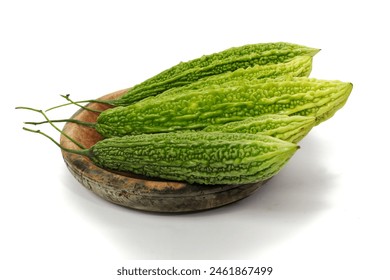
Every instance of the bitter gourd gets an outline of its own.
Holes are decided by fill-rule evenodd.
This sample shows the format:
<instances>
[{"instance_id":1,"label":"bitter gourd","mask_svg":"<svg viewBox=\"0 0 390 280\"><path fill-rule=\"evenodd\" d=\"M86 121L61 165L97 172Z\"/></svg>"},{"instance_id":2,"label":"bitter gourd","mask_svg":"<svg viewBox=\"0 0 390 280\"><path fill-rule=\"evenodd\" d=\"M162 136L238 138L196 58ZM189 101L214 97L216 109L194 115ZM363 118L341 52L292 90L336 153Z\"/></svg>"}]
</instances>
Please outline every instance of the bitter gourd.
<instances>
[{"instance_id":1,"label":"bitter gourd","mask_svg":"<svg viewBox=\"0 0 390 280\"><path fill-rule=\"evenodd\" d=\"M217 132L239 133L260 134L272 136L282 140L297 143L307 135L315 123L315 117L303 116L293 116L270 114L254 117L250 117L241 121L232 122L221 125L211 125L202 130L208 132L219 131Z\"/></svg>"},{"instance_id":2,"label":"bitter gourd","mask_svg":"<svg viewBox=\"0 0 390 280\"><path fill-rule=\"evenodd\" d=\"M263 65L256 65L252 67L238 69L232 72L228 72L221 74L206 77L182 87L173 88L168 90L169 92L178 91L185 91L189 90L221 85L222 84L226 85L231 82L235 82L243 80L248 80L283 77L285 76L296 77L308 77L312 69L312 56L298 56L287 62L282 63Z\"/></svg>"},{"instance_id":3,"label":"bitter gourd","mask_svg":"<svg viewBox=\"0 0 390 280\"><path fill-rule=\"evenodd\" d=\"M316 125L332 116L346 101L352 89L352 84L347 82L322 80L300 77L282 78L231 82L218 86L206 87L200 89L166 92L154 97L150 97L128 106L109 109L100 114L94 127L104 137L122 136L132 134L153 133L183 130L204 129L206 126L244 120L245 118L269 114L297 115L312 116L316 118Z\"/></svg>"},{"instance_id":4,"label":"bitter gourd","mask_svg":"<svg viewBox=\"0 0 390 280\"><path fill-rule=\"evenodd\" d=\"M123 171L157 178L201 184L246 184L266 180L278 173L299 148L296 144L266 135L260 134L217 132L196 131L133 135L108 138L97 142L89 148L85 148L64 132L61 132L81 149L73 149L63 146L51 137L40 130L34 130L24 127L25 130L43 135L48 138L64 151L88 157L96 165L109 170ZM43 111L26 107L16 107L20 109L26 109L38 112L48 119ZM58 129L51 121L49 122L54 128Z\"/></svg>"},{"instance_id":5,"label":"bitter gourd","mask_svg":"<svg viewBox=\"0 0 390 280\"><path fill-rule=\"evenodd\" d=\"M267 179L277 174L299 147L289 142L283 141L273 137L262 135L239 133L202 132L189 132L187 133L171 133L149 134L109 138L98 142L85 152L96 165L113 170L128 171L139 174L171 180L186 181L190 183L207 184L236 184L251 183Z\"/></svg>"},{"instance_id":6,"label":"bitter gourd","mask_svg":"<svg viewBox=\"0 0 390 280\"><path fill-rule=\"evenodd\" d=\"M256 65L266 65L287 62L298 56L313 56L320 50L317 49L295 44L283 42L269 43L252 44L230 48L226 50L197 58L186 62L182 62L134 86L118 99L111 101L111 104L117 106L124 106L133 103L146 97L153 96L172 88L184 86L194 82L205 77L224 73L242 68L252 67Z\"/></svg>"}]
</instances>

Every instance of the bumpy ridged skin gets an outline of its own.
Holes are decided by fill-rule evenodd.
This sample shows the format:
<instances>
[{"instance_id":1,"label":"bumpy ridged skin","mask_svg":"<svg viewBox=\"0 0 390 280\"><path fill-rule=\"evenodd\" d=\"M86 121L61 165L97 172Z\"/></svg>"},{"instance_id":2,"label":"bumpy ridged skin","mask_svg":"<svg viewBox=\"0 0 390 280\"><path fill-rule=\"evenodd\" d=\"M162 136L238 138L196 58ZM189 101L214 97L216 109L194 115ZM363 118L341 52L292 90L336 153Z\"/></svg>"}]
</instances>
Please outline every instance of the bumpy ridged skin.
<instances>
[{"instance_id":1,"label":"bumpy ridged skin","mask_svg":"<svg viewBox=\"0 0 390 280\"><path fill-rule=\"evenodd\" d=\"M205 88L206 87L216 86L224 84L233 83L243 80L249 80L281 77L285 76L296 77L308 77L312 69L312 62L313 58L310 56L298 56L287 62L263 65L256 65L252 67L238 69L232 72L228 72L203 78L195 82L182 87L176 87L166 91L171 93L175 91L182 91Z\"/></svg>"},{"instance_id":2,"label":"bumpy ridged skin","mask_svg":"<svg viewBox=\"0 0 390 280\"><path fill-rule=\"evenodd\" d=\"M149 96L153 96L172 88L186 85L208 76L215 75L242 68L251 67L257 65L265 65L286 62L298 56L313 56L320 50L300 45L282 42L276 43L266 43L245 45L240 47L235 47L216 53L205 55L199 58L185 62L182 62L170 68L135 86L119 99L114 102L116 106L122 106L130 104Z\"/></svg>"},{"instance_id":3,"label":"bumpy ridged skin","mask_svg":"<svg viewBox=\"0 0 390 280\"><path fill-rule=\"evenodd\" d=\"M316 125L332 116L346 101L352 89L352 84L343 82L312 79L301 77L288 78L264 79L259 80L230 82L225 85L206 87L201 89L166 92L125 107L118 107L107 110L101 113L97 120L96 129L103 137L107 137L186 130L201 129L211 125L243 120L246 118L269 114L297 115L312 116L316 118Z\"/></svg>"},{"instance_id":4,"label":"bumpy ridged skin","mask_svg":"<svg viewBox=\"0 0 390 280\"><path fill-rule=\"evenodd\" d=\"M207 127L202 131L210 132L217 131L231 133L245 133L254 134L258 133L271 136L286 141L297 143L304 138L315 124L315 118L307 116L293 116L269 114L270 115L264 115L257 117L251 117L241 121L232 122L221 125L212 125Z\"/></svg>"},{"instance_id":5,"label":"bumpy ridged skin","mask_svg":"<svg viewBox=\"0 0 390 280\"><path fill-rule=\"evenodd\" d=\"M104 168L121 171L127 171L152 177L201 184L236 184L251 183L267 179L277 174L280 170L297 150L297 145L268 136L256 134L208 132L184 132L182 133L171 133L149 134L111 138L97 142L90 150L90 158L98 165Z\"/></svg>"}]
</instances>

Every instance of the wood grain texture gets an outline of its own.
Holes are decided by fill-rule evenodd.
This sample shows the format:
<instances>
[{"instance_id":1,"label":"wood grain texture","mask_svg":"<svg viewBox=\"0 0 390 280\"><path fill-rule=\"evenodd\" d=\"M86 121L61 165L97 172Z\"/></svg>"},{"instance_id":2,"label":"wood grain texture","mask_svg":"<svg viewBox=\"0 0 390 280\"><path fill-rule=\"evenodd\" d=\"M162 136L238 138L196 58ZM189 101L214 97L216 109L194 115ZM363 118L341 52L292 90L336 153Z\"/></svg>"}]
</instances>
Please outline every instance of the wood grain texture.
<instances>
[{"instance_id":1,"label":"wood grain texture","mask_svg":"<svg viewBox=\"0 0 390 280\"><path fill-rule=\"evenodd\" d=\"M238 185L221 185L205 186L174 181L169 181L156 178L150 178L126 172L115 172L103 169L93 164L87 157L62 151L63 158L70 172L82 185L107 201L130 208L147 211L179 213L205 210L214 208L229 204L242 199L250 195L260 187L264 182L260 182L252 184ZM103 138L92 128L87 127L72 123L66 123L63 129L67 134L88 148ZM84 121L95 122L99 113L96 113L81 109L74 114L72 118ZM123 89L101 97L100 99L111 99L116 98L125 93L127 89ZM60 141L63 146L73 149L79 149L76 145L62 135ZM110 106L96 103L91 103L86 106L98 110L105 110Z\"/></svg>"}]
</instances>

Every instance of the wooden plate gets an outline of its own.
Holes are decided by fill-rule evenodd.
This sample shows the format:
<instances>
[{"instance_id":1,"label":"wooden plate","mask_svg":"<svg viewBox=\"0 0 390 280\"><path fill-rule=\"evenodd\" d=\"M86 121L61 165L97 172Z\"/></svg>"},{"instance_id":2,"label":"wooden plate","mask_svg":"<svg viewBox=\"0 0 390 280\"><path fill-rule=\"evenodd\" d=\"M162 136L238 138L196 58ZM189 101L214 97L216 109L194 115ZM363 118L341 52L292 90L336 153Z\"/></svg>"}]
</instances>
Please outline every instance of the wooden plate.
<instances>
[{"instance_id":1,"label":"wooden plate","mask_svg":"<svg viewBox=\"0 0 390 280\"><path fill-rule=\"evenodd\" d=\"M130 208L141 210L159 212L185 212L205 210L222 206L242 199L250 195L265 182L260 182L252 184L238 185L212 185L212 186L189 184L185 182L168 181L155 178L149 178L130 173L114 172L103 169L95 165L86 157L70 153L63 151L62 153L65 163L72 174L82 185L107 201ZM94 129L72 123L66 123L63 129L67 134L88 148L89 148L102 138ZM82 109L73 114L72 118L84 121L95 122L98 114ZM62 135L60 141L64 147L75 149L79 149L76 145ZM100 99L112 99L117 98L126 92L127 88L101 97ZM86 106L98 110L106 110L109 106L96 103L91 103Z\"/></svg>"}]
</instances>

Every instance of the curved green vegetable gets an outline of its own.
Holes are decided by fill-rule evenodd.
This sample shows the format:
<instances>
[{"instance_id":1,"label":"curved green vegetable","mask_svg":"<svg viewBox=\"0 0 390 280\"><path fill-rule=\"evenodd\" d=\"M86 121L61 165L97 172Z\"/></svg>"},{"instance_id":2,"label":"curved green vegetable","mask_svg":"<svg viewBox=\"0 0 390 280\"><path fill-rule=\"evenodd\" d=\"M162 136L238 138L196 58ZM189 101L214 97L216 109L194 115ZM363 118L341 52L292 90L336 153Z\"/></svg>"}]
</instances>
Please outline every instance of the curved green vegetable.
<instances>
[{"instance_id":1,"label":"curved green vegetable","mask_svg":"<svg viewBox=\"0 0 390 280\"><path fill-rule=\"evenodd\" d=\"M239 82L246 79L247 81L259 79L283 77L308 77L312 69L312 62L313 58L310 56L298 56L287 62L274 64L262 65L257 65L246 68L241 68L231 72L206 77L182 87L173 88L166 91L171 93L175 91L181 92L189 90L198 89L214 86L225 85L228 83L232 83Z\"/></svg>"},{"instance_id":2,"label":"curved green vegetable","mask_svg":"<svg viewBox=\"0 0 390 280\"><path fill-rule=\"evenodd\" d=\"M277 173L297 150L297 145L267 136L241 133L195 132L187 133L172 133L150 134L110 138L98 142L88 151L88 155L97 165L114 170L129 171L147 176L173 180L186 181L190 183L207 184L234 184L251 183L268 179Z\"/></svg>"},{"instance_id":3,"label":"curved green vegetable","mask_svg":"<svg viewBox=\"0 0 390 280\"><path fill-rule=\"evenodd\" d=\"M166 133L118 137L105 139L96 143L88 149L74 150L63 147L51 137L41 131L23 128L28 131L41 134L48 138L65 151L76 154L86 156L98 166L111 170L130 172L146 176L177 181L185 181L191 183L210 185L221 184L240 184L253 183L266 180L277 174L293 155L299 147L295 144L272 137L259 134L208 132Z\"/></svg>"},{"instance_id":4,"label":"curved green vegetable","mask_svg":"<svg viewBox=\"0 0 390 280\"><path fill-rule=\"evenodd\" d=\"M297 143L304 138L315 124L315 117L303 116L292 116L271 114L268 114L256 117L250 117L241 121L237 121L219 125L210 125L201 131L213 132L242 133L256 134L258 133L271 136L286 141Z\"/></svg>"},{"instance_id":5,"label":"curved green vegetable","mask_svg":"<svg viewBox=\"0 0 390 280\"><path fill-rule=\"evenodd\" d=\"M268 43L252 44L230 48L226 50L197 58L186 62L182 62L156 75L133 87L125 94L118 99L112 101L113 105L120 106L131 104L146 97L153 96L172 88L184 86L194 82L202 78L237 70L237 69L251 67L258 65L267 65L287 62L298 56L313 56L320 50L300 45L282 42L277 43Z\"/></svg>"},{"instance_id":6,"label":"curved green vegetable","mask_svg":"<svg viewBox=\"0 0 390 280\"><path fill-rule=\"evenodd\" d=\"M316 125L329 118L340 108L344 105L352 89L352 84L339 81L332 81L312 79L302 77L284 78L229 82L221 85L189 90L178 90L168 91L157 96L146 99L125 107L118 107L107 110L100 114L94 127L104 137L122 136L132 134L154 133L184 130L203 129L210 125L221 124L243 120L247 118L268 114L296 115L311 116L316 118Z\"/></svg>"}]
</instances>

